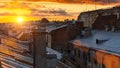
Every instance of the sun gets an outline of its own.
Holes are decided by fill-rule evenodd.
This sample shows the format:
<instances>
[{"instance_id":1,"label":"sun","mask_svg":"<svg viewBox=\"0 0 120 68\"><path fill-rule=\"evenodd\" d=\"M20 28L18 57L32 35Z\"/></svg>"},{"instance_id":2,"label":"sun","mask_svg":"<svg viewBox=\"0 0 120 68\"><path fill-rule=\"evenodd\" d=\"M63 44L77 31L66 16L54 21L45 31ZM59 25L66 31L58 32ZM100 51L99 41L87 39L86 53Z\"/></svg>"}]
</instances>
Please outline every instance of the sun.
<instances>
[{"instance_id":1,"label":"sun","mask_svg":"<svg viewBox=\"0 0 120 68\"><path fill-rule=\"evenodd\" d=\"M17 17L17 23L23 23L24 22L24 18L22 16L18 16L20 17Z\"/></svg>"}]
</instances>

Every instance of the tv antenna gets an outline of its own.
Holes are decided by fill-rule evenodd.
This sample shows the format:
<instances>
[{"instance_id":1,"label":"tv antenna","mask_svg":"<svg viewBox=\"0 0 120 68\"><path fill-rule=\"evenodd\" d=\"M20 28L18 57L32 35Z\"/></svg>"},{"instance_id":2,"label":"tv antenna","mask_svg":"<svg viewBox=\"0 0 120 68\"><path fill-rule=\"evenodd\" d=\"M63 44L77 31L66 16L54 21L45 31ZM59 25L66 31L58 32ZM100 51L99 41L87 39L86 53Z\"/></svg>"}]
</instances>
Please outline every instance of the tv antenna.
<instances>
[{"instance_id":1,"label":"tv antenna","mask_svg":"<svg viewBox=\"0 0 120 68\"><path fill-rule=\"evenodd\" d=\"M94 0L95 6L95 11L97 9L96 0Z\"/></svg>"}]
</instances>

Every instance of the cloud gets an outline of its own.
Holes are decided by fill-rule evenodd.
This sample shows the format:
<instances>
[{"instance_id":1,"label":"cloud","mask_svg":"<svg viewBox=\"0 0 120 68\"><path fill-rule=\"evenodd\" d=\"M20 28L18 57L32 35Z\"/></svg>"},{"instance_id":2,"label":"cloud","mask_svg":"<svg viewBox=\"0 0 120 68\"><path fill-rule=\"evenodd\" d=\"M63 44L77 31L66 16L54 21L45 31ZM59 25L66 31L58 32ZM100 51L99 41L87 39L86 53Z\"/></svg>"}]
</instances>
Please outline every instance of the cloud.
<instances>
[{"instance_id":1,"label":"cloud","mask_svg":"<svg viewBox=\"0 0 120 68\"><path fill-rule=\"evenodd\" d=\"M70 16L70 14L64 10L62 9L55 9L57 10L53 9L49 9L45 10L35 9L36 8L32 9L29 9L32 11L32 15L35 16L52 16L50 15L55 16Z\"/></svg>"},{"instance_id":2,"label":"cloud","mask_svg":"<svg viewBox=\"0 0 120 68\"><path fill-rule=\"evenodd\" d=\"M19 15L30 16L52 16L50 15L54 16L58 16L56 15L61 16L70 16L70 14L64 9L58 8L60 9L54 9L54 7L52 7L50 8L45 5L38 3L38 4L31 2L27 3L29 2L19 2L21 3L17 2L19 3L9 2L7 3L0 3L0 9L1 13L0 11L0 16L10 15L11 16Z\"/></svg>"},{"instance_id":3,"label":"cloud","mask_svg":"<svg viewBox=\"0 0 120 68\"><path fill-rule=\"evenodd\" d=\"M35 18L36 17L40 19L44 17L53 20L51 19L56 20L57 20L61 19L59 20L68 19L74 19L72 18L76 19L80 12L91 10L100 9L104 7L105 8L110 7L110 5L97 5L95 9L95 5L91 3L94 3L95 0L48 0L52 2L40 2L43 1L49 1L47 0L31 0L25 1L25 0L21 2L13 2L15 1L9 2L0 2L0 16L16 16L21 15L22 17L22 15L27 17L31 17ZM105 0L96 0L97 3L101 3L106 2L103 4L107 4L107 1ZM110 3L117 3L118 1L119 0L115 0L113 1L111 0ZM90 3L87 5L83 3L85 3ZM75 3L80 3L78 4L74 4ZM71 4L72 2L73 4ZM112 4L111 6L113 6Z\"/></svg>"},{"instance_id":4,"label":"cloud","mask_svg":"<svg viewBox=\"0 0 120 68\"><path fill-rule=\"evenodd\" d=\"M0 2L9 2L14 0L0 0Z\"/></svg>"},{"instance_id":5,"label":"cloud","mask_svg":"<svg viewBox=\"0 0 120 68\"><path fill-rule=\"evenodd\" d=\"M54 14L59 15L69 15L66 11L62 9L56 10L52 9L54 10L52 10L48 12Z\"/></svg>"},{"instance_id":6,"label":"cloud","mask_svg":"<svg viewBox=\"0 0 120 68\"><path fill-rule=\"evenodd\" d=\"M91 4L96 2L98 4L102 4L115 3L120 2L120 0L26 0L29 1L35 1L33 2L44 1L54 2L65 3L91 3Z\"/></svg>"}]
</instances>

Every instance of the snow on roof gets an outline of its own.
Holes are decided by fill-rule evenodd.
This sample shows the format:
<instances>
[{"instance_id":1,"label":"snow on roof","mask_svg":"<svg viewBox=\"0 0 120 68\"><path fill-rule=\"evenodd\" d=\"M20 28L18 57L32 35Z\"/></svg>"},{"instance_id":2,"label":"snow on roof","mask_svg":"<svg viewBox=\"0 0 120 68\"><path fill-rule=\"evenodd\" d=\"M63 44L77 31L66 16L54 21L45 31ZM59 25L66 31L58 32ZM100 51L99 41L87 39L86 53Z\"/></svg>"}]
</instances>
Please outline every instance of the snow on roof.
<instances>
[{"instance_id":1,"label":"snow on roof","mask_svg":"<svg viewBox=\"0 0 120 68\"><path fill-rule=\"evenodd\" d=\"M81 38L78 39L78 38L74 40L73 40L70 42L76 45L82 46L90 48L97 50L101 50L106 51L112 53L113 53L120 56L120 32L110 32L112 31L108 32L104 31L93 30L92 34L93 32L93 35L91 37L87 38L83 38L79 39ZM96 39L103 40L108 40L106 41L105 42L100 44L96 44Z\"/></svg>"},{"instance_id":2,"label":"snow on roof","mask_svg":"<svg viewBox=\"0 0 120 68\"><path fill-rule=\"evenodd\" d=\"M56 54L57 58L57 59L61 59L62 58L62 54L59 52L50 48L46 47L47 52L49 53Z\"/></svg>"}]
</instances>

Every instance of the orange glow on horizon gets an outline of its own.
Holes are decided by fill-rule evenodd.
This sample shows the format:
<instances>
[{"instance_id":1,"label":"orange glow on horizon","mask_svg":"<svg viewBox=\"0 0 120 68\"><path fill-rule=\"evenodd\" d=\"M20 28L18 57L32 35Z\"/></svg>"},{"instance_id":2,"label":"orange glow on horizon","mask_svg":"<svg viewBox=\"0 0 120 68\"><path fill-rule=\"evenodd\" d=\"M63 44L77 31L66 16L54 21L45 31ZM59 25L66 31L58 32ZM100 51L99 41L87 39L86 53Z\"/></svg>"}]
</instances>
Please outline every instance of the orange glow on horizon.
<instances>
[{"instance_id":1,"label":"orange glow on horizon","mask_svg":"<svg viewBox=\"0 0 120 68\"><path fill-rule=\"evenodd\" d=\"M17 20L18 16L0 16L0 20L1 22L0 23L14 23L19 22ZM30 21L34 21L39 20L39 18L30 16L21 16L24 18L24 22Z\"/></svg>"}]
</instances>

